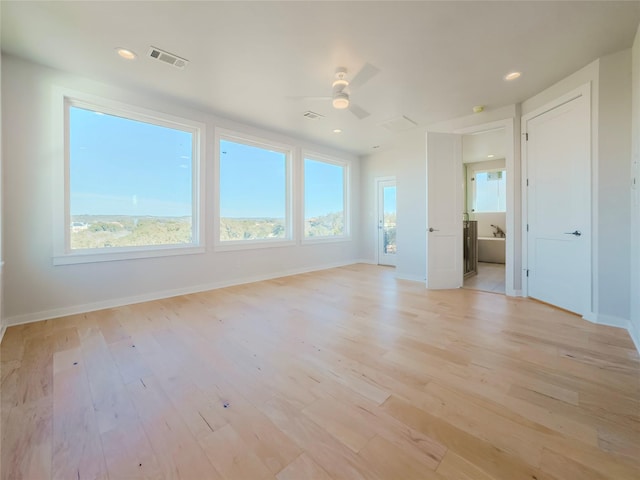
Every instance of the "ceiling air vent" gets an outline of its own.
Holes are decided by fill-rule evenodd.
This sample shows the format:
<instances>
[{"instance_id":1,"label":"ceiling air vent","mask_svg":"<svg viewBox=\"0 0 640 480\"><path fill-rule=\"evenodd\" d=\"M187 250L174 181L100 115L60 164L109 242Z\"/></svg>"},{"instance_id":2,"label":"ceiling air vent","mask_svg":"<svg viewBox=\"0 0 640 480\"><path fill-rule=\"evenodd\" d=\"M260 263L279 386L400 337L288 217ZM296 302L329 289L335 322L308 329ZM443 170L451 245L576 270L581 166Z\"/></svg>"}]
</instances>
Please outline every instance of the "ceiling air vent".
<instances>
[{"instance_id":1,"label":"ceiling air vent","mask_svg":"<svg viewBox=\"0 0 640 480\"><path fill-rule=\"evenodd\" d=\"M303 116L309 119L315 120L316 119L323 118L324 116L315 112L309 111L307 111L303 113Z\"/></svg>"},{"instance_id":2,"label":"ceiling air vent","mask_svg":"<svg viewBox=\"0 0 640 480\"><path fill-rule=\"evenodd\" d=\"M415 122L407 117L403 116L399 116L383 123L380 126L389 130L394 133L398 133L410 130L418 125Z\"/></svg>"},{"instance_id":3,"label":"ceiling air vent","mask_svg":"<svg viewBox=\"0 0 640 480\"><path fill-rule=\"evenodd\" d=\"M152 58L160 61L180 69L184 69L189 62L189 61L183 58L177 56L168 52L164 51L152 46L148 52L148 56Z\"/></svg>"}]
</instances>

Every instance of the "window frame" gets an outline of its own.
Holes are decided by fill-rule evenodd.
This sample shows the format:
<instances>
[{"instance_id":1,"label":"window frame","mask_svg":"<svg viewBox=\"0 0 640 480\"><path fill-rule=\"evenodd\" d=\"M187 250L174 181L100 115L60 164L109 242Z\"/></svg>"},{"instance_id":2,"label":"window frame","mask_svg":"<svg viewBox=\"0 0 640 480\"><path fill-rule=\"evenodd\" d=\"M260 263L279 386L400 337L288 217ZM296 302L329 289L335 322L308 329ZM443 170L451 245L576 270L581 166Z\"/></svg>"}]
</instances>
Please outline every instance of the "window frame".
<instances>
[{"instance_id":1,"label":"window frame","mask_svg":"<svg viewBox=\"0 0 640 480\"><path fill-rule=\"evenodd\" d=\"M305 244L343 242L351 240L350 184L351 170L351 162L336 157L320 154L310 151L303 151L301 158L301 169L302 173L301 190L301 202L300 207L301 213L300 218L301 242ZM306 205L305 188L306 179L305 162L307 159L313 161L339 166L343 168L343 192L344 230L342 235L322 236L306 237L305 232L306 214L305 209Z\"/></svg>"},{"instance_id":2,"label":"window frame","mask_svg":"<svg viewBox=\"0 0 640 480\"><path fill-rule=\"evenodd\" d=\"M257 249L291 246L296 244L296 232L294 228L294 216L295 212L294 197L294 180L295 166L294 157L295 147L288 144L228 129L215 128L215 159L214 192L215 205L214 212L214 251L227 251ZM284 154L285 158L285 238L242 240L220 240L221 204L221 151L220 144L221 140L229 141Z\"/></svg>"},{"instance_id":3,"label":"window frame","mask_svg":"<svg viewBox=\"0 0 640 480\"><path fill-rule=\"evenodd\" d=\"M54 240L53 265L64 265L158 257L204 253L206 249L205 238L205 206L204 197L206 125L197 121L160 112L67 89L55 89L54 94L58 107L54 109L54 135L57 151L62 152L60 164L54 177ZM153 245L83 249L71 249L70 240L71 215L70 208L70 107L76 107L136 121L187 132L192 134L192 242L188 244Z\"/></svg>"}]
</instances>

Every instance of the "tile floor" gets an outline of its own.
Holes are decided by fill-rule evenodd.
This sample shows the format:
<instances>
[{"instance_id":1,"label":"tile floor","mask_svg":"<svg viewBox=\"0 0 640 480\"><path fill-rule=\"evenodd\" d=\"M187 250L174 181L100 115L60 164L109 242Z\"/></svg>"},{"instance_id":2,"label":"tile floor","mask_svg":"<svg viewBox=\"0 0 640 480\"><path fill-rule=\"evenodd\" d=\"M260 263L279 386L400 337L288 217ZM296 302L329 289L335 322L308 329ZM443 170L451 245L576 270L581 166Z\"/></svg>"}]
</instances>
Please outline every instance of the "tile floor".
<instances>
[{"instance_id":1,"label":"tile floor","mask_svg":"<svg viewBox=\"0 0 640 480\"><path fill-rule=\"evenodd\" d=\"M466 288L491 292L505 294L505 265L492 263L478 262L478 274L465 279L463 287Z\"/></svg>"}]
</instances>

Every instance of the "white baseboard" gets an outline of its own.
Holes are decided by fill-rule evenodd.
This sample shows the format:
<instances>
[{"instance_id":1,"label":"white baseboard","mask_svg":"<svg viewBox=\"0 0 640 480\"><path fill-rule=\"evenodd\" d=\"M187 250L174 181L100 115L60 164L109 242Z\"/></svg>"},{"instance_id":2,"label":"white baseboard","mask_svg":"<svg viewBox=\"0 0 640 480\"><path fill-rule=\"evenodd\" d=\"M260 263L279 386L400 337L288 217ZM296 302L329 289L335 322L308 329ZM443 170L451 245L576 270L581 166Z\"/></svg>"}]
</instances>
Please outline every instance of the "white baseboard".
<instances>
[{"instance_id":1,"label":"white baseboard","mask_svg":"<svg viewBox=\"0 0 640 480\"><path fill-rule=\"evenodd\" d=\"M627 319L622 318L604 314L596 314L593 323L627 329L629 322ZM588 317L587 319L591 321Z\"/></svg>"},{"instance_id":2,"label":"white baseboard","mask_svg":"<svg viewBox=\"0 0 640 480\"><path fill-rule=\"evenodd\" d=\"M598 320L598 314L594 312L587 312L581 317L584 319L592 323L599 323Z\"/></svg>"},{"instance_id":3,"label":"white baseboard","mask_svg":"<svg viewBox=\"0 0 640 480\"><path fill-rule=\"evenodd\" d=\"M354 263L360 263L364 264L377 265L377 261L370 259L359 259Z\"/></svg>"},{"instance_id":4,"label":"white baseboard","mask_svg":"<svg viewBox=\"0 0 640 480\"><path fill-rule=\"evenodd\" d=\"M589 312L583 316L584 319L596 324L611 326L627 330L635 346L636 350L640 353L640 333L634 324L634 323L627 319L604 314L597 314L593 312Z\"/></svg>"},{"instance_id":5,"label":"white baseboard","mask_svg":"<svg viewBox=\"0 0 640 480\"><path fill-rule=\"evenodd\" d=\"M111 299L103 301L65 307L43 311L9 317L5 319L2 334L7 327L78 314L139 303L195 293L243 284L251 283L294 275L323 270L361 263L359 260L349 261L285 270L268 274L259 275L224 281L209 283L133 296Z\"/></svg>"},{"instance_id":6,"label":"white baseboard","mask_svg":"<svg viewBox=\"0 0 640 480\"><path fill-rule=\"evenodd\" d=\"M629 325L627 329L630 335L632 340L634 343L639 354L640 354L640 326L634 324L633 322L629 321Z\"/></svg>"},{"instance_id":7,"label":"white baseboard","mask_svg":"<svg viewBox=\"0 0 640 480\"><path fill-rule=\"evenodd\" d=\"M4 324L0 329L0 345L1 343L7 328Z\"/></svg>"},{"instance_id":8,"label":"white baseboard","mask_svg":"<svg viewBox=\"0 0 640 480\"><path fill-rule=\"evenodd\" d=\"M414 275L410 275L400 274L396 273L396 279L400 280L404 280L418 282L425 284L426 280L426 279L420 276Z\"/></svg>"},{"instance_id":9,"label":"white baseboard","mask_svg":"<svg viewBox=\"0 0 640 480\"><path fill-rule=\"evenodd\" d=\"M636 346L636 349L640 355L640 327L635 325L634 324L634 323L630 321L628 326L627 329L628 332L631 337L631 339Z\"/></svg>"}]
</instances>

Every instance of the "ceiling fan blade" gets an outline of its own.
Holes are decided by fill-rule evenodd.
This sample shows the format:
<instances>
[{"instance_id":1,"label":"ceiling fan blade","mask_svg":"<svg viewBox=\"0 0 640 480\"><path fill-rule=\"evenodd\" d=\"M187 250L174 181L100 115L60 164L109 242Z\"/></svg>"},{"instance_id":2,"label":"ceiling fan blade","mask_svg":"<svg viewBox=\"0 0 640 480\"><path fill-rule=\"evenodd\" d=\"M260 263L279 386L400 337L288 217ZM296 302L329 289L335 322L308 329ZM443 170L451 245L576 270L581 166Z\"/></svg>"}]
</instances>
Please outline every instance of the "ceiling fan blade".
<instances>
[{"instance_id":1,"label":"ceiling fan blade","mask_svg":"<svg viewBox=\"0 0 640 480\"><path fill-rule=\"evenodd\" d=\"M365 110L357 105L351 103L348 110L361 120L371 115L370 114L370 113Z\"/></svg>"},{"instance_id":2,"label":"ceiling fan blade","mask_svg":"<svg viewBox=\"0 0 640 480\"><path fill-rule=\"evenodd\" d=\"M367 62L354 78L350 81L349 86L355 88L360 87L380 72L378 68Z\"/></svg>"},{"instance_id":3,"label":"ceiling fan blade","mask_svg":"<svg viewBox=\"0 0 640 480\"><path fill-rule=\"evenodd\" d=\"M285 97L287 100L298 101L309 100L313 101L322 100L330 100L333 98L329 96L287 96Z\"/></svg>"}]
</instances>

